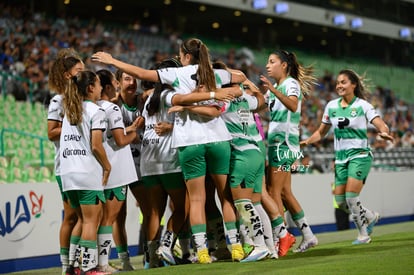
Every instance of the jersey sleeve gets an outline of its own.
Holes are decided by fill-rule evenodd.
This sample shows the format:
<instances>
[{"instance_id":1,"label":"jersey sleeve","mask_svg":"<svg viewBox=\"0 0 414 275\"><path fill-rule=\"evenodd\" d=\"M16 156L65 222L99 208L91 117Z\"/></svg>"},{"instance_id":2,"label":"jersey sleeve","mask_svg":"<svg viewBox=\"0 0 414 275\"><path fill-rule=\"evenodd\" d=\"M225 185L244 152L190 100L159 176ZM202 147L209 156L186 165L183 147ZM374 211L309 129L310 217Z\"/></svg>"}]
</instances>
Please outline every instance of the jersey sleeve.
<instances>
[{"instance_id":1,"label":"jersey sleeve","mask_svg":"<svg viewBox=\"0 0 414 275\"><path fill-rule=\"evenodd\" d=\"M105 109L99 108L95 113L92 118L91 121L91 130L105 130L106 128L105 122L106 120L106 114L104 110Z\"/></svg>"},{"instance_id":2,"label":"jersey sleeve","mask_svg":"<svg viewBox=\"0 0 414 275\"><path fill-rule=\"evenodd\" d=\"M329 116L329 105L331 104L329 104L325 107L324 112L322 117L322 121L321 121L322 123L331 125L332 123Z\"/></svg>"},{"instance_id":3,"label":"jersey sleeve","mask_svg":"<svg viewBox=\"0 0 414 275\"><path fill-rule=\"evenodd\" d=\"M63 120L63 108L61 98L57 96L56 96L51 99L48 109L48 115L47 119L50 120L62 122Z\"/></svg>"},{"instance_id":4,"label":"jersey sleeve","mask_svg":"<svg viewBox=\"0 0 414 275\"><path fill-rule=\"evenodd\" d=\"M157 70L157 71L160 81L162 84L166 84L173 85L173 83L177 81L178 77L178 73L177 75L178 70L177 69L179 68L165 68Z\"/></svg>"},{"instance_id":5,"label":"jersey sleeve","mask_svg":"<svg viewBox=\"0 0 414 275\"><path fill-rule=\"evenodd\" d=\"M298 83L295 81L289 81L286 86L286 96L295 96L299 98L300 96L300 90L299 83Z\"/></svg>"},{"instance_id":6,"label":"jersey sleeve","mask_svg":"<svg viewBox=\"0 0 414 275\"><path fill-rule=\"evenodd\" d=\"M108 123L109 129L113 130L114 129L119 129L119 128L123 129L125 128L122 116L122 114L119 107L116 105L114 104L107 110L106 115L107 113Z\"/></svg>"},{"instance_id":7,"label":"jersey sleeve","mask_svg":"<svg viewBox=\"0 0 414 275\"><path fill-rule=\"evenodd\" d=\"M375 117L379 117L379 115L377 111L375 109L370 103L365 101L364 107L364 111L367 121L371 122Z\"/></svg>"},{"instance_id":8,"label":"jersey sleeve","mask_svg":"<svg viewBox=\"0 0 414 275\"><path fill-rule=\"evenodd\" d=\"M215 69L214 71L216 80L216 84L219 86L220 86L232 83L231 80L231 74L229 71L222 69Z\"/></svg>"},{"instance_id":9,"label":"jersey sleeve","mask_svg":"<svg viewBox=\"0 0 414 275\"><path fill-rule=\"evenodd\" d=\"M169 91L165 96L165 102L166 106L171 107L173 106L172 101L172 97L173 99L174 95L179 94L178 92L174 91Z\"/></svg>"}]
</instances>

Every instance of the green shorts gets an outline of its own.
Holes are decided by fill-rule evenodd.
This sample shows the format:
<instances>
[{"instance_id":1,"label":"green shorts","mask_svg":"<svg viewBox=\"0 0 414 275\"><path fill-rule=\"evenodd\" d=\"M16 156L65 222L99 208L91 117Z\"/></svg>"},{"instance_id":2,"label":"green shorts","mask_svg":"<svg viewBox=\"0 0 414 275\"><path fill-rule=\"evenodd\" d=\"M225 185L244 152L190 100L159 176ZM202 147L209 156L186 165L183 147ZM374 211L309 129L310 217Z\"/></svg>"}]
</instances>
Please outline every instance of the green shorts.
<instances>
[{"instance_id":1,"label":"green shorts","mask_svg":"<svg viewBox=\"0 0 414 275\"><path fill-rule=\"evenodd\" d=\"M223 142L216 142L205 144L187 146L178 148L178 156L185 180L201 177L206 175L207 173L220 175L229 173L229 166L231 149L229 141L225 141Z\"/></svg>"},{"instance_id":2,"label":"green shorts","mask_svg":"<svg viewBox=\"0 0 414 275\"><path fill-rule=\"evenodd\" d=\"M270 146L268 149L268 155L269 165L272 167L280 168L281 167L291 167L291 165L295 162L298 157L297 153L291 151L287 145L281 144L283 145L275 146Z\"/></svg>"},{"instance_id":3,"label":"green shorts","mask_svg":"<svg viewBox=\"0 0 414 275\"><path fill-rule=\"evenodd\" d=\"M264 173L264 161L262 152L252 149L243 151L233 150L231 154L230 169L229 179L230 187L233 188L240 186L243 188L253 188L255 193L261 193L262 189L262 180Z\"/></svg>"},{"instance_id":4,"label":"green shorts","mask_svg":"<svg viewBox=\"0 0 414 275\"><path fill-rule=\"evenodd\" d=\"M360 158L356 158L352 159L345 163L341 164L335 164L335 185L342 185L346 184L349 177L364 181L367 177L371 167L372 162L372 158L369 154L368 156Z\"/></svg>"},{"instance_id":5,"label":"green shorts","mask_svg":"<svg viewBox=\"0 0 414 275\"><path fill-rule=\"evenodd\" d=\"M99 204L99 200L100 201L104 203L106 202L104 193L103 191L91 190L69 190L71 191L67 191L67 194L72 208L77 208L81 206L79 205L95 205Z\"/></svg>"},{"instance_id":6,"label":"green shorts","mask_svg":"<svg viewBox=\"0 0 414 275\"><path fill-rule=\"evenodd\" d=\"M63 191L62 182L61 177L58 175L55 176L55 177L58 184L59 189L61 194L62 201L67 202L69 199L66 192Z\"/></svg>"},{"instance_id":7,"label":"green shorts","mask_svg":"<svg viewBox=\"0 0 414 275\"><path fill-rule=\"evenodd\" d=\"M115 188L107 189L104 190L105 199L108 200L112 200L115 198L119 201L124 201L126 200L127 192L127 185L123 185L125 186L120 186Z\"/></svg>"},{"instance_id":8,"label":"green shorts","mask_svg":"<svg viewBox=\"0 0 414 275\"><path fill-rule=\"evenodd\" d=\"M157 185L162 185L163 188L167 190L172 189L184 189L186 188L183 175L180 171L176 173L171 173L159 175L144 176L142 179L146 188L150 188Z\"/></svg>"}]
</instances>

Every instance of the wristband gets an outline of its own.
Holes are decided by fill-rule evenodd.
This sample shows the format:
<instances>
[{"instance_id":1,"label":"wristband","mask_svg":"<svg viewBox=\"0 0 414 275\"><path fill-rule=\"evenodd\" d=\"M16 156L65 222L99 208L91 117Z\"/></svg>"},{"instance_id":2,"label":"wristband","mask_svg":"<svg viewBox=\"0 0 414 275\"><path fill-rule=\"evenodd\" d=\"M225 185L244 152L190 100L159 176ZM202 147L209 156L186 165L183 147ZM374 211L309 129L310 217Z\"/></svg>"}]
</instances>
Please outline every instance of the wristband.
<instances>
[{"instance_id":1,"label":"wristband","mask_svg":"<svg viewBox=\"0 0 414 275\"><path fill-rule=\"evenodd\" d=\"M214 99L215 97L215 92L211 91L210 94L210 99Z\"/></svg>"}]
</instances>

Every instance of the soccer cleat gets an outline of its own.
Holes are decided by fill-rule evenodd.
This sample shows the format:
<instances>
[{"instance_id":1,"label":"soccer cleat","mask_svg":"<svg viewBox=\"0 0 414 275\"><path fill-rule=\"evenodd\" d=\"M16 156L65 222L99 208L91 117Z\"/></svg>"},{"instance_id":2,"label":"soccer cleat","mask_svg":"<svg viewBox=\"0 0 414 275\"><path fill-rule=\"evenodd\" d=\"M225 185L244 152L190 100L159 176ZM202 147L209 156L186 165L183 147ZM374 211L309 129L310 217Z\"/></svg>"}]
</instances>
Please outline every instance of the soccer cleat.
<instances>
[{"instance_id":1,"label":"soccer cleat","mask_svg":"<svg viewBox=\"0 0 414 275\"><path fill-rule=\"evenodd\" d=\"M295 245L296 239L292 234L288 232L285 237L281 238L279 238L278 245L278 253L279 257L282 257L286 255L291 247L292 247L294 243ZM276 247L276 244L275 245Z\"/></svg>"},{"instance_id":2,"label":"soccer cleat","mask_svg":"<svg viewBox=\"0 0 414 275\"><path fill-rule=\"evenodd\" d=\"M369 237L367 237L362 239L358 238L352 242L353 245L366 244L367 244L371 242L371 238Z\"/></svg>"},{"instance_id":3,"label":"soccer cleat","mask_svg":"<svg viewBox=\"0 0 414 275\"><path fill-rule=\"evenodd\" d=\"M111 273L109 273L103 272L98 270L97 268L92 268L94 269L91 269L87 271L82 271L81 270L80 275L107 275Z\"/></svg>"},{"instance_id":4,"label":"soccer cleat","mask_svg":"<svg viewBox=\"0 0 414 275\"><path fill-rule=\"evenodd\" d=\"M253 251L245 258L239 262L250 262L259 261L266 258L269 253L269 251L266 246L262 246L258 247L254 247Z\"/></svg>"},{"instance_id":5,"label":"soccer cleat","mask_svg":"<svg viewBox=\"0 0 414 275\"><path fill-rule=\"evenodd\" d=\"M315 247L318 243L318 238L317 240L316 236L314 236L308 240L304 239L303 239L301 243L297 248L292 251L296 253L301 252L305 252L310 248Z\"/></svg>"},{"instance_id":6,"label":"soccer cleat","mask_svg":"<svg viewBox=\"0 0 414 275\"><path fill-rule=\"evenodd\" d=\"M156 251L156 253L160 259L165 261L169 264L172 265L176 265L176 262L172 253L171 249L168 248L168 247L161 245Z\"/></svg>"},{"instance_id":7,"label":"soccer cleat","mask_svg":"<svg viewBox=\"0 0 414 275\"><path fill-rule=\"evenodd\" d=\"M109 265L102 266L98 266L98 270L106 273L107 274L111 274L118 273L119 271L119 270L113 267L108 264Z\"/></svg>"},{"instance_id":8,"label":"soccer cleat","mask_svg":"<svg viewBox=\"0 0 414 275\"><path fill-rule=\"evenodd\" d=\"M240 243L236 243L231 245L231 257L232 261L236 261L238 262L245 258L245 253L243 248L241 244Z\"/></svg>"},{"instance_id":9,"label":"soccer cleat","mask_svg":"<svg viewBox=\"0 0 414 275\"><path fill-rule=\"evenodd\" d=\"M254 248L254 246L247 243L244 243L243 246L243 250L245 255L249 255Z\"/></svg>"},{"instance_id":10,"label":"soccer cleat","mask_svg":"<svg viewBox=\"0 0 414 275\"><path fill-rule=\"evenodd\" d=\"M373 229L374 227L378 222L380 218L380 216L378 212L374 212L374 218L370 221L368 221L367 232L369 236L373 233Z\"/></svg>"},{"instance_id":11,"label":"soccer cleat","mask_svg":"<svg viewBox=\"0 0 414 275\"><path fill-rule=\"evenodd\" d=\"M198 262L201 264L208 264L212 263L212 261L207 248L203 248L205 249L200 249L197 253Z\"/></svg>"},{"instance_id":12,"label":"soccer cleat","mask_svg":"<svg viewBox=\"0 0 414 275\"><path fill-rule=\"evenodd\" d=\"M277 252L273 252L269 251L269 253L267 257L267 258L272 259L278 259L279 258Z\"/></svg>"}]
</instances>

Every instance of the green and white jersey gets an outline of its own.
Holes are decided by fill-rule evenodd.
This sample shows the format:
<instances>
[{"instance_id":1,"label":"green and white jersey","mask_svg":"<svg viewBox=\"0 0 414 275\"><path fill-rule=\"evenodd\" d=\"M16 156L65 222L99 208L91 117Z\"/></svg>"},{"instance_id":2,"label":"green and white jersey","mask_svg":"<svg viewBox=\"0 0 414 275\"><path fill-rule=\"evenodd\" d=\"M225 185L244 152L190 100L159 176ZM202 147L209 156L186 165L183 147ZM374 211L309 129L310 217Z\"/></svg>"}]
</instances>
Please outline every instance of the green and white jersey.
<instances>
[{"instance_id":1,"label":"green and white jersey","mask_svg":"<svg viewBox=\"0 0 414 275\"><path fill-rule=\"evenodd\" d=\"M62 122L64 114L62 100L63 102L63 96L59 94L56 94L51 100L48 109L48 115L47 119L53 121ZM55 159L54 163L55 175L60 175L60 161L59 154L60 142L58 141L53 141L53 142L55 149Z\"/></svg>"},{"instance_id":2,"label":"green and white jersey","mask_svg":"<svg viewBox=\"0 0 414 275\"><path fill-rule=\"evenodd\" d=\"M107 184L103 189L110 189L126 185L137 181L138 180L134 162L129 144L120 148L112 135L112 130L118 129L122 129L125 135L125 129L121 112L119 106L111 102L103 100L96 102L101 108L105 110L106 116L106 129L103 143L108 159L111 164L111 172L109 176Z\"/></svg>"},{"instance_id":3,"label":"green and white jersey","mask_svg":"<svg viewBox=\"0 0 414 275\"><path fill-rule=\"evenodd\" d=\"M172 146L175 148L199 144L204 144L231 140L231 135L227 130L221 117L213 118L209 118L194 114L186 110L183 111L176 114L173 131L173 141ZM171 101L175 93L188 94L192 92L198 85L197 73L198 65L188 65L188 66L176 68L168 68L157 70L159 78L161 83L171 85L176 92L174 93L169 93L167 97L167 104L171 106ZM225 70L214 70L217 87L231 83L231 73Z\"/></svg>"},{"instance_id":4,"label":"green and white jersey","mask_svg":"<svg viewBox=\"0 0 414 275\"><path fill-rule=\"evenodd\" d=\"M336 163L344 163L353 158L364 157L371 153L369 146L367 135L367 131L368 123L372 121L375 117L379 116L374 107L366 101L355 96L348 106L344 108L340 106L342 98L335 99L331 101L326 105L322 119L322 123L328 124L334 126L334 146Z\"/></svg>"},{"instance_id":5,"label":"green and white jersey","mask_svg":"<svg viewBox=\"0 0 414 275\"><path fill-rule=\"evenodd\" d=\"M232 148L239 151L243 151L251 149L260 150L257 144L257 138L261 139L260 135L257 129L251 110L257 109L258 102L255 97L243 92L243 95L229 102L225 103L222 109L222 117L232 137L231 144Z\"/></svg>"},{"instance_id":6,"label":"green and white jersey","mask_svg":"<svg viewBox=\"0 0 414 275\"><path fill-rule=\"evenodd\" d=\"M174 114L168 114L168 108L170 107L165 104L165 97L170 91L166 90L161 93L160 98L160 111L152 116L148 115L147 107L152 97L152 93L146 101L142 114L145 120L145 129L143 137L141 152L141 175L144 176L159 175L171 173L181 172L181 169L178 158L178 150L172 147L172 132L161 136L156 134L154 128L157 123L162 122L174 123Z\"/></svg>"},{"instance_id":7,"label":"green and white jersey","mask_svg":"<svg viewBox=\"0 0 414 275\"><path fill-rule=\"evenodd\" d=\"M268 131L268 146L278 146L285 143L292 152L297 152L300 150L299 141L299 126L301 111L301 106L302 96L300 86L298 81L292 77L288 77L278 87L275 83L275 88L283 94L287 96L296 96L298 99L298 106L296 112L289 111L284 105L272 92L268 91L265 98L269 107L270 115L270 119Z\"/></svg>"},{"instance_id":8,"label":"green and white jersey","mask_svg":"<svg viewBox=\"0 0 414 275\"><path fill-rule=\"evenodd\" d=\"M74 190L103 190L102 181L103 170L100 164L93 154L91 147L91 134L93 130L105 131L106 127L106 117L105 112L101 107L90 101L83 101L83 107L82 122L77 125L71 125L65 116L63 119L60 141L60 150L61 175L63 191Z\"/></svg>"},{"instance_id":9,"label":"green and white jersey","mask_svg":"<svg viewBox=\"0 0 414 275\"><path fill-rule=\"evenodd\" d=\"M126 128L127 127L130 126L136 119L138 117L142 114L141 113L136 105L132 107L122 102L121 101L120 107L124 124ZM141 142L139 142L140 143L132 143L131 142L130 147L135 165L136 172L139 180L141 179L140 170L140 158ZM139 140L141 141L142 139L143 134L141 129L137 129L137 134L140 138Z\"/></svg>"}]
</instances>

